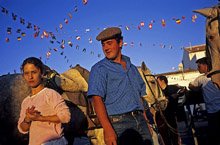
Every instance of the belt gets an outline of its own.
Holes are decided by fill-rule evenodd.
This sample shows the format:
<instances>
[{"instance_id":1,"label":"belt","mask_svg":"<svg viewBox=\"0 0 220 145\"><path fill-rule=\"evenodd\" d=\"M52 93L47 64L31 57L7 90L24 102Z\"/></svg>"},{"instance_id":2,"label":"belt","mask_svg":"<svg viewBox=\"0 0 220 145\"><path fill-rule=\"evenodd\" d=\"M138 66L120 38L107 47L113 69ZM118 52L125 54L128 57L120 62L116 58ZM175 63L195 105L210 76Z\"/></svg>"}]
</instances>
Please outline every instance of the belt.
<instances>
[{"instance_id":1,"label":"belt","mask_svg":"<svg viewBox=\"0 0 220 145\"><path fill-rule=\"evenodd\" d=\"M133 117L134 115L140 115L140 114L143 114L143 111L142 110L134 110L135 111L127 112L127 113L124 113L124 115L132 115ZM123 115L123 114L122 115Z\"/></svg>"},{"instance_id":2,"label":"belt","mask_svg":"<svg viewBox=\"0 0 220 145\"><path fill-rule=\"evenodd\" d=\"M131 116L143 114L143 111L141 110L135 110L133 111L120 114L112 115L108 116L110 117L114 117L121 116L131 115Z\"/></svg>"},{"instance_id":3,"label":"belt","mask_svg":"<svg viewBox=\"0 0 220 145\"><path fill-rule=\"evenodd\" d=\"M141 110L135 110L133 111L121 114L114 115L110 115L109 118L109 119L112 123L117 122L122 118L126 116L130 116L143 115L143 111Z\"/></svg>"}]
</instances>

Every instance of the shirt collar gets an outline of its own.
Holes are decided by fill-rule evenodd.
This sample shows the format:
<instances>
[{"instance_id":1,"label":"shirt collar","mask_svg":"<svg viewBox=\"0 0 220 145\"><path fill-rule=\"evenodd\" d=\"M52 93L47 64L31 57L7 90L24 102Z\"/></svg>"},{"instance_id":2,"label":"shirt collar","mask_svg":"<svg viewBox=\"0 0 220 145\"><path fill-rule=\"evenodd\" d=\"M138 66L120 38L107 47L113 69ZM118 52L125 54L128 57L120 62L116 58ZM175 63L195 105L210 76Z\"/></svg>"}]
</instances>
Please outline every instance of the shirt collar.
<instances>
[{"instance_id":1,"label":"shirt collar","mask_svg":"<svg viewBox=\"0 0 220 145\"><path fill-rule=\"evenodd\" d=\"M122 61L123 59L126 63L126 68L128 71L131 66L131 62L129 57L124 55L122 55ZM104 60L108 62L115 63L113 60L107 59L105 56Z\"/></svg>"}]
</instances>

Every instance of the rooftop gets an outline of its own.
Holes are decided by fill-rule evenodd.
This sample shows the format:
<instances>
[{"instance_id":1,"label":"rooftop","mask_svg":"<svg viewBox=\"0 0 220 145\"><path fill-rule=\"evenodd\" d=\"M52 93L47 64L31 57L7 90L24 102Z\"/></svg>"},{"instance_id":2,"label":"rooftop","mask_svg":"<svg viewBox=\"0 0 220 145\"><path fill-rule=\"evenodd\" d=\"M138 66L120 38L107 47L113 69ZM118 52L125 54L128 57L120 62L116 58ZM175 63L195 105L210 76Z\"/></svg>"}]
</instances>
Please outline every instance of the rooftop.
<instances>
[{"instance_id":1,"label":"rooftop","mask_svg":"<svg viewBox=\"0 0 220 145\"><path fill-rule=\"evenodd\" d=\"M184 49L190 53L198 52L201 51L205 51L205 49L206 45L204 44L200 45L192 46L188 47L184 47L186 48Z\"/></svg>"}]
</instances>

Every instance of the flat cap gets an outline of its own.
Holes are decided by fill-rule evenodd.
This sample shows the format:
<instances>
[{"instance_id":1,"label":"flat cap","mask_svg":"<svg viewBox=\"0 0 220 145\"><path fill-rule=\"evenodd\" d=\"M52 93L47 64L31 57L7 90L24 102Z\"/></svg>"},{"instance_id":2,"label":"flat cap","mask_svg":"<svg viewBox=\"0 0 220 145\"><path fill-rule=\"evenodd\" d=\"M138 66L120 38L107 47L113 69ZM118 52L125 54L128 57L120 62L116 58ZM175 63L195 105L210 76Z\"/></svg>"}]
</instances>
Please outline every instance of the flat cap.
<instances>
[{"instance_id":1,"label":"flat cap","mask_svg":"<svg viewBox=\"0 0 220 145\"><path fill-rule=\"evenodd\" d=\"M111 27L107 28L101 32L100 32L96 38L96 40L101 41L102 41L118 37L122 37L121 36L122 33L120 28L116 27Z\"/></svg>"}]
</instances>

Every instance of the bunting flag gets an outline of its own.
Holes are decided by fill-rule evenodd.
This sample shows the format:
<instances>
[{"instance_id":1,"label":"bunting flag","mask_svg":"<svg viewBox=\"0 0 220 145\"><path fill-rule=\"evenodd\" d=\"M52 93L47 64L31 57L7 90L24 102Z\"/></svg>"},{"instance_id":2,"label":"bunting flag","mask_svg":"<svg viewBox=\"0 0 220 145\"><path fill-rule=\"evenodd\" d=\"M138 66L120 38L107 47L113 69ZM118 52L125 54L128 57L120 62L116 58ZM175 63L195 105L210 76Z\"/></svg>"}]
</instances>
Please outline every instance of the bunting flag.
<instances>
[{"instance_id":1,"label":"bunting flag","mask_svg":"<svg viewBox=\"0 0 220 145\"><path fill-rule=\"evenodd\" d=\"M21 29L17 29L17 31L15 32L20 33L21 31Z\"/></svg>"},{"instance_id":2,"label":"bunting flag","mask_svg":"<svg viewBox=\"0 0 220 145\"><path fill-rule=\"evenodd\" d=\"M59 28L62 29L63 27L63 25L61 24L59 24Z\"/></svg>"},{"instance_id":3,"label":"bunting flag","mask_svg":"<svg viewBox=\"0 0 220 145\"><path fill-rule=\"evenodd\" d=\"M62 40L61 43L61 45L65 44L65 40Z\"/></svg>"},{"instance_id":4,"label":"bunting flag","mask_svg":"<svg viewBox=\"0 0 220 145\"><path fill-rule=\"evenodd\" d=\"M46 57L48 60L51 55L51 52L49 50L46 54Z\"/></svg>"},{"instance_id":5,"label":"bunting flag","mask_svg":"<svg viewBox=\"0 0 220 145\"><path fill-rule=\"evenodd\" d=\"M49 33L48 32L44 30L43 32L43 36L47 38L49 37Z\"/></svg>"},{"instance_id":6,"label":"bunting flag","mask_svg":"<svg viewBox=\"0 0 220 145\"><path fill-rule=\"evenodd\" d=\"M176 23L179 24L181 23L181 20L180 19L176 19Z\"/></svg>"},{"instance_id":7,"label":"bunting flag","mask_svg":"<svg viewBox=\"0 0 220 145\"><path fill-rule=\"evenodd\" d=\"M72 19L72 14L70 13L68 13L69 18Z\"/></svg>"},{"instance_id":8,"label":"bunting flag","mask_svg":"<svg viewBox=\"0 0 220 145\"><path fill-rule=\"evenodd\" d=\"M152 29L153 25L151 22L148 26L149 29Z\"/></svg>"},{"instance_id":9,"label":"bunting flag","mask_svg":"<svg viewBox=\"0 0 220 145\"><path fill-rule=\"evenodd\" d=\"M7 33L9 34L13 33L10 31L12 30L11 27L8 27L7 29Z\"/></svg>"},{"instance_id":10,"label":"bunting flag","mask_svg":"<svg viewBox=\"0 0 220 145\"><path fill-rule=\"evenodd\" d=\"M123 42L123 46L127 46L127 42Z\"/></svg>"},{"instance_id":11,"label":"bunting flag","mask_svg":"<svg viewBox=\"0 0 220 145\"><path fill-rule=\"evenodd\" d=\"M195 13L192 17L192 22L195 22L197 18L197 15Z\"/></svg>"},{"instance_id":12,"label":"bunting flag","mask_svg":"<svg viewBox=\"0 0 220 145\"><path fill-rule=\"evenodd\" d=\"M20 23L24 25L25 23L25 19L24 19L20 17Z\"/></svg>"},{"instance_id":13,"label":"bunting flag","mask_svg":"<svg viewBox=\"0 0 220 145\"><path fill-rule=\"evenodd\" d=\"M38 31L34 33L34 38L38 37L39 36L39 32L41 31Z\"/></svg>"},{"instance_id":14,"label":"bunting flag","mask_svg":"<svg viewBox=\"0 0 220 145\"><path fill-rule=\"evenodd\" d=\"M68 44L71 48L73 45L73 44L69 39Z\"/></svg>"},{"instance_id":15,"label":"bunting flag","mask_svg":"<svg viewBox=\"0 0 220 145\"><path fill-rule=\"evenodd\" d=\"M64 21L67 25L68 23L68 19L64 19Z\"/></svg>"},{"instance_id":16,"label":"bunting flag","mask_svg":"<svg viewBox=\"0 0 220 145\"><path fill-rule=\"evenodd\" d=\"M125 26L126 31L127 30L130 30L130 27L129 26Z\"/></svg>"},{"instance_id":17,"label":"bunting flag","mask_svg":"<svg viewBox=\"0 0 220 145\"><path fill-rule=\"evenodd\" d=\"M39 30L38 26L34 25L34 31L39 31Z\"/></svg>"},{"instance_id":18,"label":"bunting flag","mask_svg":"<svg viewBox=\"0 0 220 145\"><path fill-rule=\"evenodd\" d=\"M32 25L29 21L27 27L28 29L32 28Z\"/></svg>"},{"instance_id":19,"label":"bunting flag","mask_svg":"<svg viewBox=\"0 0 220 145\"><path fill-rule=\"evenodd\" d=\"M63 44L61 44L60 48L63 49L65 48L65 45Z\"/></svg>"},{"instance_id":20,"label":"bunting flag","mask_svg":"<svg viewBox=\"0 0 220 145\"><path fill-rule=\"evenodd\" d=\"M23 37L27 35L25 34L27 33L23 32L21 34Z\"/></svg>"},{"instance_id":21,"label":"bunting flag","mask_svg":"<svg viewBox=\"0 0 220 145\"><path fill-rule=\"evenodd\" d=\"M76 49L79 49L79 45L76 45Z\"/></svg>"},{"instance_id":22,"label":"bunting flag","mask_svg":"<svg viewBox=\"0 0 220 145\"><path fill-rule=\"evenodd\" d=\"M94 52L92 51L89 53L92 55L94 55Z\"/></svg>"},{"instance_id":23,"label":"bunting flag","mask_svg":"<svg viewBox=\"0 0 220 145\"><path fill-rule=\"evenodd\" d=\"M166 25L166 23L164 19L163 20L162 18L161 23L164 28Z\"/></svg>"},{"instance_id":24,"label":"bunting flag","mask_svg":"<svg viewBox=\"0 0 220 145\"><path fill-rule=\"evenodd\" d=\"M140 42L139 41L139 46L142 47L142 43Z\"/></svg>"},{"instance_id":25,"label":"bunting flag","mask_svg":"<svg viewBox=\"0 0 220 145\"><path fill-rule=\"evenodd\" d=\"M92 43L92 38L90 36L89 41L89 43Z\"/></svg>"},{"instance_id":26,"label":"bunting flag","mask_svg":"<svg viewBox=\"0 0 220 145\"><path fill-rule=\"evenodd\" d=\"M78 7L76 5L74 8L74 12L77 12L78 11Z\"/></svg>"},{"instance_id":27,"label":"bunting flag","mask_svg":"<svg viewBox=\"0 0 220 145\"><path fill-rule=\"evenodd\" d=\"M85 33L90 32L90 29L87 28L85 31L87 32Z\"/></svg>"},{"instance_id":28,"label":"bunting flag","mask_svg":"<svg viewBox=\"0 0 220 145\"><path fill-rule=\"evenodd\" d=\"M140 21L140 26L143 27L144 27L145 23L142 21L141 23Z\"/></svg>"},{"instance_id":29,"label":"bunting flag","mask_svg":"<svg viewBox=\"0 0 220 145\"><path fill-rule=\"evenodd\" d=\"M88 2L88 0L82 0L84 5L86 5Z\"/></svg>"},{"instance_id":30,"label":"bunting flag","mask_svg":"<svg viewBox=\"0 0 220 145\"><path fill-rule=\"evenodd\" d=\"M12 17L14 21L17 19L17 14L16 16L13 12L12 15Z\"/></svg>"},{"instance_id":31,"label":"bunting flag","mask_svg":"<svg viewBox=\"0 0 220 145\"><path fill-rule=\"evenodd\" d=\"M2 7L1 6L2 10L2 13L8 14L8 10L6 8Z\"/></svg>"},{"instance_id":32,"label":"bunting flag","mask_svg":"<svg viewBox=\"0 0 220 145\"><path fill-rule=\"evenodd\" d=\"M82 38L80 36L76 36L76 40L80 40Z\"/></svg>"},{"instance_id":33,"label":"bunting flag","mask_svg":"<svg viewBox=\"0 0 220 145\"><path fill-rule=\"evenodd\" d=\"M20 36L16 38L18 39L16 40L21 41L21 37Z\"/></svg>"},{"instance_id":34,"label":"bunting flag","mask_svg":"<svg viewBox=\"0 0 220 145\"><path fill-rule=\"evenodd\" d=\"M9 38L6 38L5 41L8 42L9 42Z\"/></svg>"}]
</instances>

